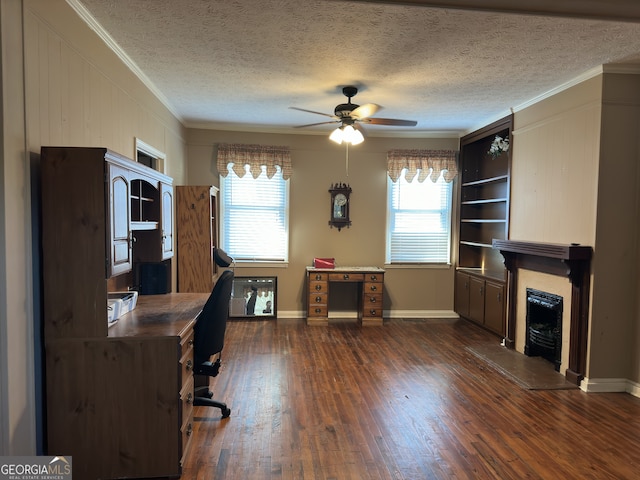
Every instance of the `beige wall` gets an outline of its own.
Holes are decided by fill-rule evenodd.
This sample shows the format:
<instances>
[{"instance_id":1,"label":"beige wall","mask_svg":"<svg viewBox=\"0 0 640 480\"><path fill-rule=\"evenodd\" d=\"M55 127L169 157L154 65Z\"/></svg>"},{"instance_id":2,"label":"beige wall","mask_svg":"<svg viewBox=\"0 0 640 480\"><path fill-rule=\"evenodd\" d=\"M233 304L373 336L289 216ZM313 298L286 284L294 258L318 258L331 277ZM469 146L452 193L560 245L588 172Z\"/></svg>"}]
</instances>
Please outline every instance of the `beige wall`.
<instances>
[{"instance_id":1,"label":"beige wall","mask_svg":"<svg viewBox=\"0 0 640 480\"><path fill-rule=\"evenodd\" d=\"M510 239L558 243L574 242L592 246L594 250L587 364L587 376L592 383L603 379L639 382L637 327L638 319L637 290L638 240L638 135L640 123L640 76L605 73L595 77L521 111L515 115L514 143L511 186Z\"/></svg>"},{"instance_id":2,"label":"beige wall","mask_svg":"<svg viewBox=\"0 0 640 480\"><path fill-rule=\"evenodd\" d=\"M32 246L37 252L37 231L33 231L32 209L38 209L37 190L31 191L32 174L36 174L39 149L44 145L103 146L133 158L136 137L167 154L166 171L178 183L185 179L185 129L171 113L131 72L80 19L64 0L1 0L2 42L3 166L2 269L2 312L0 323L2 360L0 364L0 439L1 454L27 455L36 454L36 399L40 391L33 374L35 353L34 336L38 335L39 302L32 283L39 278L39 257L32 255ZM21 44L24 37L24 55Z\"/></svg>"},{"instance_id":3,"label":"beige wall","mask_svg":"<svg viewBox=\"0 0 640 480\"><path fill-rule=\"evenodd\" d=\"M386 211L386 152L393 148L413 148L458 149L458 138L401 139L397 138L369 138L362 144L349 149L348 178L346 168L346 149L329 141L327 135L286 135L215 131L194 129L188 132L188 183L219 185L214 146L218 143L255 143L290 146L293 169L290 187L290 255L288 268L263 268L239 269L237 275L278 275L278 311L301 314L305 308L304 297L305 267L311 265L313 257L335 257L337 264L345 266L384 266ZM385 310L391 310L393 315L426 315L453 311L453 268L415 269L389 268L385 278ZM329 186L337 182L349 183L353 189L350 206L352 227L340 230L329 228ZM352 307L344 300L345 311Z\"/></svg>"},{"instance_id":4,"label":"beige wall","mask_svg":"<svg viewBox=\"0 0 640 480\"><path fill-rule=\"evenodd\" d=\"M638 206L640 154L640 75L605 74L603 85L603 99L596 237L596 252L593 265L594 274L590 360L590 376L597 378L629 378L636 382L640 381L638 370L638 344L635 340L639 318L637 310L638 270Z\"/></svg>"}]
</instances>

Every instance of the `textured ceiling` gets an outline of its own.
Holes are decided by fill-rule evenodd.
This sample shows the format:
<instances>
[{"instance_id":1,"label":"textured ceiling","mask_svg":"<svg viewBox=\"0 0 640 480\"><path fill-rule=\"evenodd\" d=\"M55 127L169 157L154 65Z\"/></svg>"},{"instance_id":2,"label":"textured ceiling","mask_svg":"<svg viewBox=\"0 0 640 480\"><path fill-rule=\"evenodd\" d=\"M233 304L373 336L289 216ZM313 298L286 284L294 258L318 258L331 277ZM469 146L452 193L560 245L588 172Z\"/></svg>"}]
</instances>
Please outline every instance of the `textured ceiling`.
<instances>
[{"instance_id":1,"label":"textured ceiling","mask_svg":"<svg viewBox=\"0 0 640 480\"><path fill-rule=\"evenodd\" d=\"M403 135L409 130L418 135L446 132L464 133L486 124L568 82L587 75L603 64L624 64L631 71L640 72L640 23L501 13L366 2L277 0L67 0L99 33L127 58L185 125L196 127L308 133L328 131L326 126L292 130L293 126L329 120L319 115L291 110L291 106L332 114L335 106L346 101L340 87L353 84L361 88L353 103L375 103L384 107L376 117L417 120L415 128L367 126L368 135Z\"/></svg>"}]
</instances>

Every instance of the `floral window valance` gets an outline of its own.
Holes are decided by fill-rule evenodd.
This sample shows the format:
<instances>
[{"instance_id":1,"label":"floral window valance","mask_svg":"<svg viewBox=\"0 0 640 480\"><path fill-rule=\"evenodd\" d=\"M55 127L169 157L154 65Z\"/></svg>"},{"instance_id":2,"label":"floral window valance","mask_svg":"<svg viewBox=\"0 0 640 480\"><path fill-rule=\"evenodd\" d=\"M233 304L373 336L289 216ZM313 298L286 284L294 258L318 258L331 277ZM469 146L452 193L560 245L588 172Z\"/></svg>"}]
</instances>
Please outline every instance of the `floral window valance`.
<instances>
[{"instance_id":1,"label":"floral window valance","mask_svg":"<svg viewBox=\"0 0 640 480\"><path fill-rule=\"evenodd\" d=\"M423 150L415 149L409 150L395 149L387 152L388 170L389 176L394 183L397 181L403 169L407 169L405 179L411 183L417 174L418 182L423 182L426 178L430 178L435 183L442 173L445 182L451 182L456 176L458 172L457 163L457 152L452 150Z\"/></svg>"},{"instance_id":2,"label":"floral window valance","mask_svg":"<svg viewBox=\"0 0 640 480\"><path fill-rule=\"evenodd\" d=\"M221 176L226 177L228 173L228 165L233 163L232 170L240 177L245 176L245 165L249 165L253 178L257 178L262 173L262 166L266 166L266 173L268 178L272 178L277 171L277 165L281 168L284 181L291 177L291 166L290 149L286 146L276 146L252 144L221 144L218 146L217 165L217 169Z\"/></svg>"}]
</instances>

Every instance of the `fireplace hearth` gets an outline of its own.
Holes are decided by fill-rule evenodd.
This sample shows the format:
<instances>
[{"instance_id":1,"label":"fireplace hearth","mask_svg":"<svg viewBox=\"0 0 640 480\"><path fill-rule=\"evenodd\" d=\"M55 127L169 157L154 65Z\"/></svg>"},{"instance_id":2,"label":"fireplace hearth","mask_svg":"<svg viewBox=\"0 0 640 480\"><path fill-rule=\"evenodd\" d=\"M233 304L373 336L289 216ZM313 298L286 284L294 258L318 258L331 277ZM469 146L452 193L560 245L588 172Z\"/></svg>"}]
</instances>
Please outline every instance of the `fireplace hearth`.
<instances>
[{"instance_id":1,"label":"fireplace hearth","mask_svg":"<svg viewBox=\"0 0 640 480\"><path fill-rule=\"evenodd\" d=\"M553 363L556 371L560 371L562 342L562 323L563 297L534 289L526 288L527 298L526 331L524 354L530 356L539 356Z\"/></svg>"}]
</instances>

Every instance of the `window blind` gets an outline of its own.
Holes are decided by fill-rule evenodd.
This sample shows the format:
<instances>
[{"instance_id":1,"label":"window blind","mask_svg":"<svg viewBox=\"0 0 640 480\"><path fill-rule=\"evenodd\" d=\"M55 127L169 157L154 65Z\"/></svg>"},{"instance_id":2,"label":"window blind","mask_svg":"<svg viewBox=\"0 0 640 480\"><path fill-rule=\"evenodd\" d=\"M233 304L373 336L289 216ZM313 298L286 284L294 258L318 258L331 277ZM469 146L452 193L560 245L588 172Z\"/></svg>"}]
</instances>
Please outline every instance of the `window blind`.
<instances>
[{"instance_id":1,"label":"window blind","mask_svg":"<svg viewBox=\"0 0 640 480\"><path fill-rule=\"evenodd\" d=\"M401 175L395 183L388 176L388 211L387 244L386 263L446 263L450 262L451 212L452 182L446 182L441 175L436 182L429 181L419 182L415 181L410 183Z\"/></svg>"},{"instance_id":2,"label":"window blind","mask_svg":"<svg viewBox=\"0 0 640 480\"><path fill-rule=\"evenodd\" d=\"M267 177L266 166L262 166L262 173L254 179L252 175L238 176L229 164L227 177L221 177L221 245L237 262L248 261L264 261L283 262L288 260L288 182L282 178L282 172L279 167L271 179ZM250 167L245 165L247 173Z\"/></svg>"}]
</instances>

